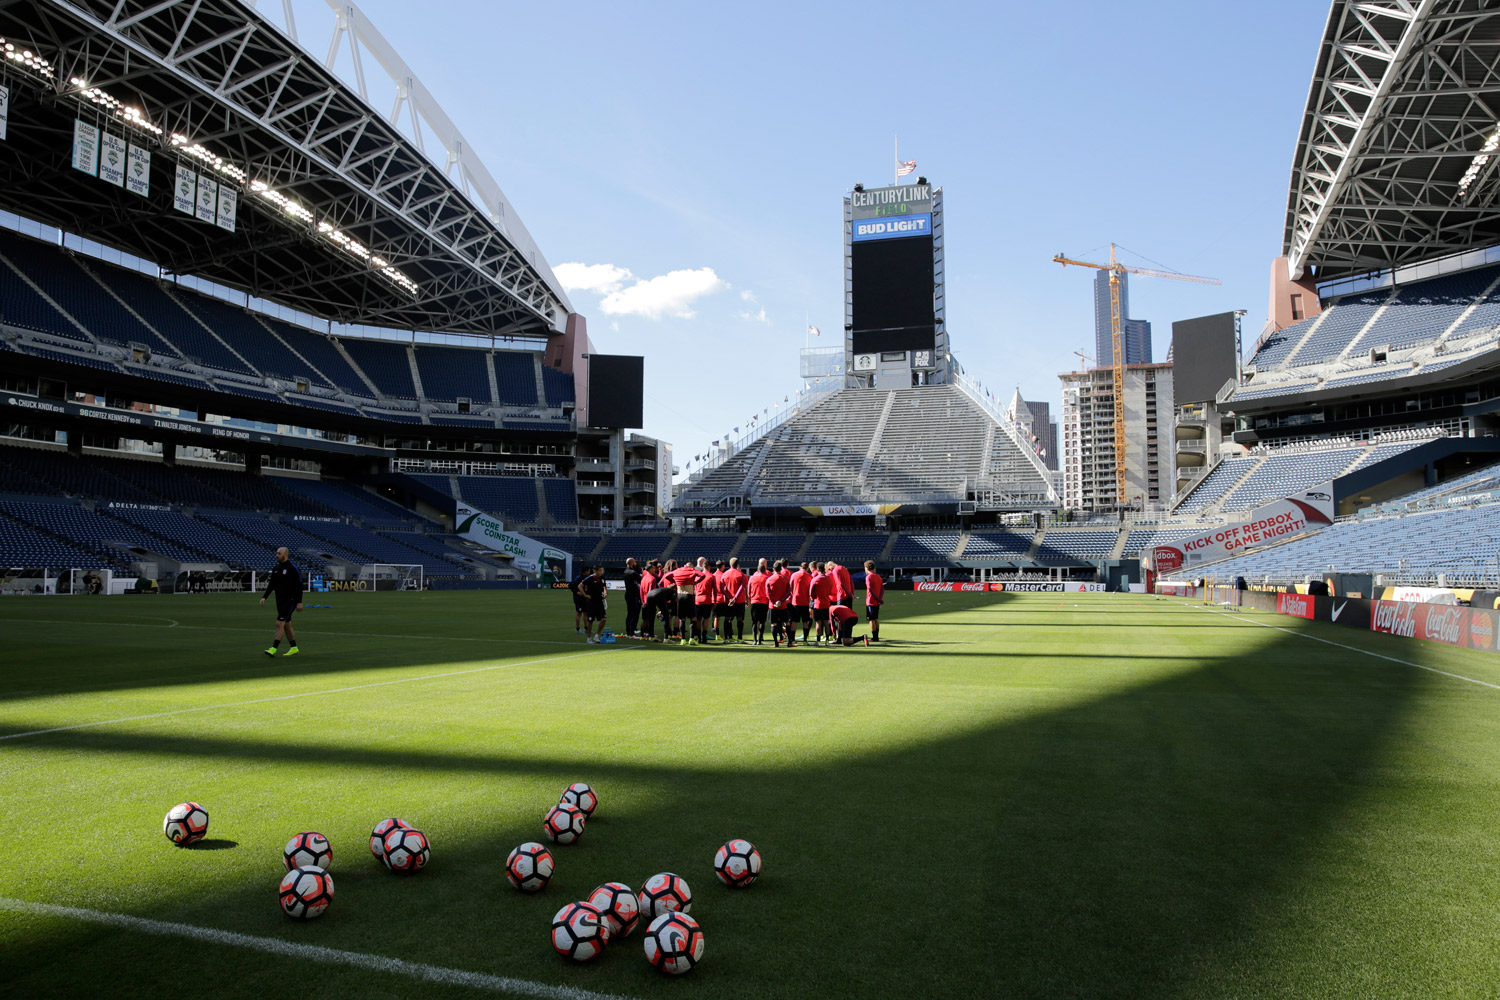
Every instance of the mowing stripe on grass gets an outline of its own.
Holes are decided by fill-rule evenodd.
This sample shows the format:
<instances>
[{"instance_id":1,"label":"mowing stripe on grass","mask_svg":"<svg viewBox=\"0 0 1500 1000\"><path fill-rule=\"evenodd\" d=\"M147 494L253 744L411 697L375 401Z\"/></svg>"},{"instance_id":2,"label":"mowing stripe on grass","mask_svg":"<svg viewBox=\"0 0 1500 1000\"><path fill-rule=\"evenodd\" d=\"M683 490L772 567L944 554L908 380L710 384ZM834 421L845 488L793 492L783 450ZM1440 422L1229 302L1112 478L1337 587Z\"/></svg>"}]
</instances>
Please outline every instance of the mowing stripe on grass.
<instances>
[{"instance_id":1,"label":"mowing stripe on grass","mask_svg":"<svg viewBox=\"0 0 1500 1000\"><path fill-rule=\"evenodd\" d=\"M577 646L577 641L489 637L433 635L391 634L360 632L354 633L316 630L298 626L295 630L307 635L371 638L411 639L425 641L502 642ZM24 619L0 618L0 622L28 624L34 623L163 629L176 628L194 630L260 632L269 631L264 627L203 626L174 624L170 625L157 625L140 623L44 619L28 618Z\"/></svg>"},{"instance_id":2,"label":"mowing stripe on grass","mask_svg":"<svg viewBox=\"0 0 1500 1000\"><path fill-rule=\"evenodd\" d=\"M591 652L546 657L460 670L306 692L175 710L1 735L0 740L8 740L59 732L138 721L273 702L451 677L535 664L555 662L568 659L606 654L613 651ZM623 647L629 649L639 647Z\"/></svg>"},{"instance_id":3,"label":"mowing stripe on grass","mask_svg":"<svg viewBox=\"0 0 1500 1000\"><path fill-rule=\"evenodd\" d=\"M1247 623L1283 632L1358 653L1400 664L1493 689L1500 690L1500 685L1421 664L1348 645L1300 631L1260 621L1253 618L1237 617L1202 606L1201 610L1235 621Z\"/></svg>"},{"instance_id":4,"label":"mowing stripe on grass","mask_svg":"<svg viewBox=\"0 0 1500 1000\"><path fill-rule=\"evenodd\" d=\"M454 985L547 1000L627 1000L621 997L565 986L558 986L431 965L382 956L289 942L278 939L80 908L51 905L0 897L0 910L93 923L158 936L182 938L333 965L341 965L447 985Z\"/></svg>"}]
</instances>

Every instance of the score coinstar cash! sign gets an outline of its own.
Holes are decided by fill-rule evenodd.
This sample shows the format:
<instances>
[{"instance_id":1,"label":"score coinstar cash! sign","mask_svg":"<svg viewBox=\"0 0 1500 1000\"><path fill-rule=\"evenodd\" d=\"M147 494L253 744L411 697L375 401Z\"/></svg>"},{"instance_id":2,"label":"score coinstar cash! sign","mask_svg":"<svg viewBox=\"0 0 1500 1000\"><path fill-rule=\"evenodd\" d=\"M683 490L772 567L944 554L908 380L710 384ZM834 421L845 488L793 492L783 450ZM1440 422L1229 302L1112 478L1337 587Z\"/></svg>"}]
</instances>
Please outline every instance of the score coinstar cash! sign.
<instances>
[{"instance_id":1,"label":"score coinstar cash! sign","mask_svg":"<svg viewBox=\"0 0 1500 1000\"><path fill-rule=\"evenodd\" d=\"M1196 537L1154 547L1151 551L1151 568L1158 573L1170 573L1223 559L1247 548L1298 534L1314 526L1333 523L1334 509L1332 486L1330 482L1310 490L1255 509L1247 522L1222 526Z\"/></svg>"},{"instance_id":2,"label":"score coinstar cash! sign","mask_svg":"<svg viewBox=\"0 0 1500 1000\"><path fill-rule=\"evenodd\" d=\"M570 580L572 575L570 554L519 534L505 531L502 522L459 501L456 505L456 534L511 558L514 567L527 573L555 580Z\"/></svg>"}]
</instances>

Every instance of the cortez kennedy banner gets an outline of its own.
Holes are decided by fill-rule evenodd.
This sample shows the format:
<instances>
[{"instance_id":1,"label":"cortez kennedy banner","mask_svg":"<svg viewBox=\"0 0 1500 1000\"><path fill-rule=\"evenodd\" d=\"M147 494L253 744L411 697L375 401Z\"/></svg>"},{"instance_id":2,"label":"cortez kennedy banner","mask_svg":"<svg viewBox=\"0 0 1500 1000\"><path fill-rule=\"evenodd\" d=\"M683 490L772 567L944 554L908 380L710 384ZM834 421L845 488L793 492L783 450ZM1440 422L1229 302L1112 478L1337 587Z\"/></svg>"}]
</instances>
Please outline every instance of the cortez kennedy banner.
<instances>
[{"instance_id":1,"label":"cortez kennedy banner","mask_svg":"<svg viewBox=\"0 0 1500 1000\"><path fill-rule=\"evenodd\" d=\"M1169 544L1156 545L1151 551L1151 568L1160 574L1175 572L1225 558L1249 547L1299 533L1315 525L1332 524L1334 516L1332 484L1329 482L1299 494L1256 508L1245 523L1222 526L1198 536Z\"/></svg>"}]
</instances>

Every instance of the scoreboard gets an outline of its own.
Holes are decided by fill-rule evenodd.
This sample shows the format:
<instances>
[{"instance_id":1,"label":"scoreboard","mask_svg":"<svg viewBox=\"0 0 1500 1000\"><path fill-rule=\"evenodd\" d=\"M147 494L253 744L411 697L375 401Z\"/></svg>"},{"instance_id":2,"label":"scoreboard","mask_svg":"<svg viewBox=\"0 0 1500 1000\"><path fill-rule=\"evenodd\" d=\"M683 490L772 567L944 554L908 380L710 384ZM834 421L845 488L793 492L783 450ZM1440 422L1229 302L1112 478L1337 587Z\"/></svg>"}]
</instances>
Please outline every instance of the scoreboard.
<instances>
[{"instance_id":1,"label":"scoreboard","mask_svg":"<svg viewBox=\"0 0 1500 1000\"><path fill-rule=\"evenodd\" d=\"M926 183L853 191L848 200L846 279L852 354L934 350L937 333L940 278L934 220L939 217L933 188Z\"/></svg>"}]
</instances>

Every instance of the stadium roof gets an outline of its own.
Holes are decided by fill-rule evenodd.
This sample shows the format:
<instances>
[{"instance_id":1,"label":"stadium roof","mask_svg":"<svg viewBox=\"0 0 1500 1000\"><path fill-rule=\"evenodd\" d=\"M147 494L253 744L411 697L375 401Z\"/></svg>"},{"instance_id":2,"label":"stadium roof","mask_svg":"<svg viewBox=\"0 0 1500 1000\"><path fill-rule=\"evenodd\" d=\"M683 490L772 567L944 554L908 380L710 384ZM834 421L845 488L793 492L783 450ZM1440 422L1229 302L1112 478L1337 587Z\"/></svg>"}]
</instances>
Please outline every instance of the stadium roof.
<instances>
[{"instance_id":1,"label":"stadium roof","mask_svg":"<svg viewBox=\"0 0 1500 1000\"><path fill-rule=\"evenodd\" d=\"M1500 6L1485 0L1334 0L1331 6L1303 118L1292 171L1283 246L1294 279L1310 274L1320 280L1390 268L1500 242L1500 153Z\"/></svg>"},{"instance_id":2,"label":"stadium roof","mask_svg":"<svg viewBox=\"0 0 1500 1000\"><path fill-rule=\"evenodd\" d=\"M322 62L240 0L0 0L0 32L6 44L3 82L9 89L8 133L0 144L0 207L129 252L177 273L197 275L332 321L403 329L534 337L562 329L571 305L524 226L427 92L352 4L337 4L339 37L363 44L381 69L401 77L401 99L389 115L377 113L363 97L363 69L355 52L359 86L351 90ZM150 191L145 198L73 168L74 119L97 126L151 152ZM173 189L179 164L212 177L239 195L233 232L173 210ZM447 172L397 127L404 109L415 122L419 105L430 126L437 119L446 127Z\"/></svg>"}]
</instances>

